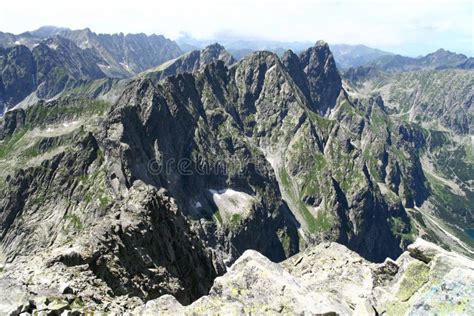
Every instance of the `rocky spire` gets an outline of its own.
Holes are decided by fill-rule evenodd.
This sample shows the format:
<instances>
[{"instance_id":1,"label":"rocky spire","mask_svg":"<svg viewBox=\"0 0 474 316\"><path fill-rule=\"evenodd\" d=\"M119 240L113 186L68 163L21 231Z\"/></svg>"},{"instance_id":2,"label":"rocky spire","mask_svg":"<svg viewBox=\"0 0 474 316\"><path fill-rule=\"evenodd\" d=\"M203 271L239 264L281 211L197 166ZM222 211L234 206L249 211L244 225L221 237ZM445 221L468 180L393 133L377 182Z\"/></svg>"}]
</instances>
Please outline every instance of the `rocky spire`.
<instances>
[{"instance_id":1,"label":"rocky spire","mask_svg":"<svg viewBox=\"0 0 474 316\"><path fill-rule=\"evenodd\" d=\"M327 43L323 41L318 41L314 46L301 53L298 58L291 50L283 55L282 62L287 68L290 74L303 92L307 97L314 110L323 115L327 114L335 105L342 86L340 76L337 70L335 61Z\"/></svg>"}]
</instances>

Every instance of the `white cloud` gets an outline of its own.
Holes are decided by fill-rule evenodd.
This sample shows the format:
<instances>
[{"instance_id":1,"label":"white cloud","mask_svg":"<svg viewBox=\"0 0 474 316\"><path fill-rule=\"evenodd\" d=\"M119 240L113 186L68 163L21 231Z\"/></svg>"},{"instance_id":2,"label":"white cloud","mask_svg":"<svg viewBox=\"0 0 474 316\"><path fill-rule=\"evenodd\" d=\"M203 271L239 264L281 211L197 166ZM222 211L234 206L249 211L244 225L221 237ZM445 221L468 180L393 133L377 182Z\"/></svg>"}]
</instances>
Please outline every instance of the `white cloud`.
<instances>
[{"instance_id":1,"label":"white cloud","mask_svg":"<svg viewBox=\"0 0 474 316\"><path fill-rule=\"evenodd\" d=\"M0 30L17 33L37 28L42 25L55 25L76 28L88 27L98 32L131 32L160 33L173 38L184 32L200 38L208 38L224 31L240 36L265 38L274 40L311 41L323 39L331 43L361 43L381 47L401 47L415 43L423 46L423 41L429 39L429 44L440 43L448 43L448 38L460 42L467 37L473 37L473 1L469 0L447 1L433 0L418 1L414 0L383 1L367 0L358 1L342 0L335 1L325 0L314 1L306 0L247 0L235 1L201 0L188 1L176 0L171 1L141 0L130 1L92 0L71 1L57 0L19 0L2 3L0 14ZM472 50L472 45L464 44L464 50Z\"/></svg>"}]
</instances>

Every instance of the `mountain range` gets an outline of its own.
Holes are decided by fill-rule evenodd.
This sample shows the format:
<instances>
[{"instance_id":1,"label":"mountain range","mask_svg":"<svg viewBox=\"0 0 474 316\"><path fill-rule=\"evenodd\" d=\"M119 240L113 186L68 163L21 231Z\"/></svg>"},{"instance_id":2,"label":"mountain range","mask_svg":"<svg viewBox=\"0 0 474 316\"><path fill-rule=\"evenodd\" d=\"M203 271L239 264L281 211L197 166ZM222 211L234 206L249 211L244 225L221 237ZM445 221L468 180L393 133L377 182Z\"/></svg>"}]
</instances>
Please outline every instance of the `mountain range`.
<instances>
[{"instance_id":1,"label":"mountain range","mask_svg":"<svg viewBox=\"0 0 474 316\"><path fill-rule=\"evenodd\" d=\"M0 32L0 113L20 103L30 104L42 99L50 99L65 91L69 91L95 79L105 78L112 79L130 78L143 72L149 72L167 66L166 62L176 59L180 62L183 52L208 42L196 40L189 37L182 38L176 43L159 35L131 34L96 34L89 29L77 30L47 26L37 30L16 35ZM361 45L333 45L332 50L338 68L342 70L362 66L372 66L385 72L395 72L424 69L453 68L472 69L472 58L440 49L436 52L419 58L412 58L393 54ZM224 39L225 44L229 46L227 63L235 58L240 59L256 50L270 50L282 57L288 47L298 53L311 44L302 42L284 43L286 42L229 40ZM190 51L190 58L200 53L200 48ZM187 71L193 70L189 66L184 66ZM207 47L212 47L211 42Z\"/></svg>"},{"instance_id":2,"label":"mountain range","mask_svg":"<svg viewBox=\"0 0 474 316\"><path fill-rule=\"evenodd\" d=\"M12 47L18 45L23 45L31 49L47 39L58 37L68 40L75 44L80 49L87 51L96 58L95 62L108 77L121 78L129 77L171 59L180 56L182 52L176 43L160 35L130 34L96 34L89 29L77 30L71 30L66 28L48 27L43 27L35 31L15 35L8 33L0 33L0 46L5 47Z\"/></svg>"},{"instance_id":3,"label":"mountain range","mask_svg":"<svg viewBox=\"0 0 474 316\"><path fill-rule=\"evenodd\" d=\"M474 180L473 127L474 74L468 57L443 50L418 58L403 57L363 47L339 46L339 60L324 40L303 49L276 52L257 50L236 58L217 42L182 54L185 46L155 35L109 35L51 27L45 27L25 34L0 34L0 101L5 110L0 125L0 312L13 314L42 312L52 314L100 311L112 313L159 314L232 313L389 314L452 310L464 314L474 311L472 280L474 241L467 232L474 227ZM342 64L358 66L343 70Z\"/></svg>"}]
</instances>

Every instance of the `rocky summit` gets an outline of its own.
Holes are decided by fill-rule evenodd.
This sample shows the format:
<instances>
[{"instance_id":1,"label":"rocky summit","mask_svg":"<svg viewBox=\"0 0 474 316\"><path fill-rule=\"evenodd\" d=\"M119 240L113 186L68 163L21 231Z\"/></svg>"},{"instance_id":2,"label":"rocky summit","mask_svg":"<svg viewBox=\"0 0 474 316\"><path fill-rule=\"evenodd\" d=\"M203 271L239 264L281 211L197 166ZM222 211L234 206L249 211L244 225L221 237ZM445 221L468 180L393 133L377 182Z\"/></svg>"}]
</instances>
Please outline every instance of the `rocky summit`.
<instances>
[{"instance_id":1,"label":"rocky summit","mask_svg":"<svg viewBox=\"0 0 474 316\"><path fill-rule=\"evenodd\" d=\"M208 294L188 305L182 305L173 295L165 294L144 304L126 297L121 297L112 303L112 308L130 308L129 313L133 315L200 315L204 314L227 315L256 314L275 315L279 314L314 315L424 315L452 313L459 315L468 315L474 308L473 292L474 260L452 253L422 239L418 239L395 260L389 259L380 264L369 262L344 246L333 242L324 242L316 246L309 247L304 251L278 264L273 262L255 250L247 250L223 275L216 278ZM63 272L59 266L47 274L32 266L28 271L31 279L49 283L49 292L42 292L46 288L18 286L14 282L15 274L2 278L1 285L6 291L0 295L0 307L2 311L15 315L23 313L68 314L80 314L94 309L81 300L81 295L94 291L96 301L102 300L106 294L100 292L101 284L95 284L94 288L78 291L77 285L69 281L61 283L54 278Z\"/></svg>"},{"instance_id":2,"label":"rocky summit","mask_svg":"<svg viewBox=\"0 0 474 316\"><path fill-rule=\"evenodd\" d=\"M369 262L340 244L327 242L308 248L304 251L278 264L272 262L254 250L247 250L230 268L224 275L216 278L209 294L187 306L182 306L173 296L165 295L135 309L134 313L141 315L162 315L230 314L266 314L270 315L283 314L310 315L387 315L420 314L441 315L447 312L460 315L468 313L474 309L473 291L474 261L451 252L446 251L431 243L419 239L395 260L388 259L379 264Z\"/></svg>"},{"instance_id":3,"label":"rocky summit","mask_svg":"<svg viewBox=\"0 0 474 316\"><path fill-rule=\"evenodd\" d=\"M96 34L91 31L48 27L18 35L0 33L0 104L3 115L0 119L0 315L74 315L98 313L150 315L252 314L343 315L385 315L474 314L474 242L472 238L474 159L472 145L474 70L459 66L467 57L441 50L401 67L389 67L378 61L341 71L328 44L322 40L299 52L288 50L279 55L269 51L256 51L237 61L222 45L216 43L182 54L175 43L157 35Z\"/></svg>"}]
</instances>

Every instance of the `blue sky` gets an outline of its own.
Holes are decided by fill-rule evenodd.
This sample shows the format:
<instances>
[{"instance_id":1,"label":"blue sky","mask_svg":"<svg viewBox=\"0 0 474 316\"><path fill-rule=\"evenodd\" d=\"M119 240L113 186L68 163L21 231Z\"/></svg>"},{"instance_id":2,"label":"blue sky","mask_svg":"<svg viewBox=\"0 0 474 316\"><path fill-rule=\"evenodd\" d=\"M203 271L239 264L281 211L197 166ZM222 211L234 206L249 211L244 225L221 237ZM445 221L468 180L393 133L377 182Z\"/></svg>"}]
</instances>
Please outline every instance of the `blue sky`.
<instances>
[{"instance_id":1,"label":"blue sky","mask_svg":"<svg viewBox=\"0 0 474 316\"><path fill-rule=\"evenodd\" d=\"M75 29L89 27L96 32L113 33L119 32L134 33L138 32L163 34L171 38L178 38L183 32L202 39L213 38L222 33L243 38L258 38L283 41L309 41L314 42L320 38L330 43L362 44L398 53L414 56L431 52L441 47L470 56L474 56L474 0L453 0L449 1L429 0L396 0L388 1L362 0L358 1L340 0L295 0L291 1L275 0L244 0L238 1L196 0L192 1L170 0L165 1L149 0L120 1L102 0L61 1L57 0L17 0L3 3L0 12L0 31L18 33L47 25L63 26Z\"/></svg>"}]
</instances>

